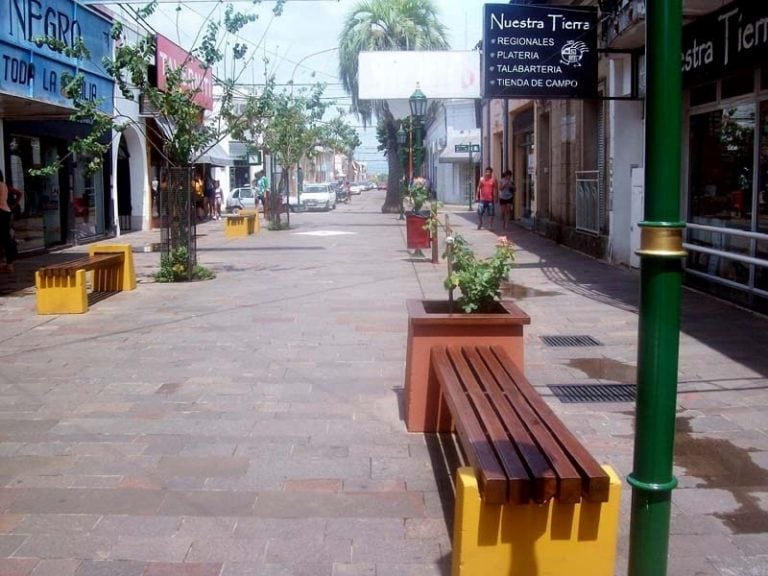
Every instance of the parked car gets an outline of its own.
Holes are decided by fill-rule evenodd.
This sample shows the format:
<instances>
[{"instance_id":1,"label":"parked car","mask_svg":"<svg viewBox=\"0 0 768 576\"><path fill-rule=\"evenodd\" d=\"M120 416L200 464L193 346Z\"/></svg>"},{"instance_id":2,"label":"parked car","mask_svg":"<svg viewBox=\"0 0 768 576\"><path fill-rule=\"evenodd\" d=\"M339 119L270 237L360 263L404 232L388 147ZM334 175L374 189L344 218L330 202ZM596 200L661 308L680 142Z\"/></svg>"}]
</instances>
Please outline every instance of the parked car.
<instances>
[{"instance_id":1,"label":"parked car","mask_svg":"<svg viewBox=\"0 0 768 576\"><path fill-rule=\"evenodd\" d=\"M305 184L300 196L301 208L308 210L320 209L321 210L329 211L336 207L336 194L329 183L318 183L316 184Z\"/></svg>"},{"instance_id":2,"label":"parked car","mask_svg":"<svg viewBox=\"0 0 768 576\"><path fill-rule=\"evenodd\" d=\"M250 186L245 186L233 189L227 198L225 204L225 211L233 213L237 213L241 210L246 209L257 209L261 199L258 196Z\"/></svg>"},{"instance_id":3,"label":"parked car","mask_svg":"<svg viewBox=\"0 0 768 576\"><path fill-rule=\"evenodd\" d=\"M350 184L349 188L350 194L357 195L361 194L364 189L364 183L360 182L354 182Z\"/></svg>"}]
</instances>

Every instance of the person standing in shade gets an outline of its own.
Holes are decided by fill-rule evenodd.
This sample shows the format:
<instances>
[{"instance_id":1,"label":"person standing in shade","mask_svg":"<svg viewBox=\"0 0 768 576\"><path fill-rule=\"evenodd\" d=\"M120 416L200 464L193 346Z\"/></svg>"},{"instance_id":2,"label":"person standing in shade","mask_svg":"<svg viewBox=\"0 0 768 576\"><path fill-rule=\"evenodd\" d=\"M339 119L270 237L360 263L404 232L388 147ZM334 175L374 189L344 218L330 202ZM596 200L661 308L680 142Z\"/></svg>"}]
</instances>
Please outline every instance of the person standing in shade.
<instances>
[{"instance_id":1,"label":"person standing in shade","mask_svg":"<svg viewBox=\"0 0 768 576\"><path fill-rule=\"evenodd\" d=\"M502 176L499 183L499 203L503 225L503 229L507 229L509 223L512 218L513 213L515 186L511 170L507 170L501 174Z\"/></svg>"},{"instance_id":2,"label":"person standing in shade","mask_svg":"<svg viewBox=\"0 0 768 576\"><path fill-rule=\"evenodd\" d=\"M489 228L493 227L495 212L495 202L497 201L499 188L497 180L493 177L493 169L487 166L483 177L479 180L476 192L476 200L478 203L478 230L482 229L483 217L486 213L489 215L490 224Z\"/></svg>"},{"instance_id":3,"label":"person standing in shade","mask_svg":"<svg viewBox=\"0 0 768 576\"><path fill-rule=\"evenodd\" d=\"M12 209L10 203L12 202L9 189L5 183L3 173L0 169L0 246L2 246L5 259L4 271L12 273L14 271L13 264L16 258L17 252L17 247L11 229Z\"/></svg>"}]
</instances>

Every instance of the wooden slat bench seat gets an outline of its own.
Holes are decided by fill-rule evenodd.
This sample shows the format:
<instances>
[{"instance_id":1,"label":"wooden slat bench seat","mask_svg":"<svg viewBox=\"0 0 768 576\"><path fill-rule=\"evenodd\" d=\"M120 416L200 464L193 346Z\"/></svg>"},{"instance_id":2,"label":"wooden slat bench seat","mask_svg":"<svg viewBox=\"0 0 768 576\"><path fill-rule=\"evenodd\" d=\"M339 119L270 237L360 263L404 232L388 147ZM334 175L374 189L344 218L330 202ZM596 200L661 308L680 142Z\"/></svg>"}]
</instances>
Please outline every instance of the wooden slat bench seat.
<instances>
[{"instance_id":1,"label":"wooden slat bench seat","mask_svg":"<svg viewBox=\"0 0 768 576\"><path fill-rule=\"evenodd\" d=\"M60 263L45 266L37 270L35 275L37 310L38 314L54 314L83 313L88 310L88 295L86 283L86 273L91 273L92 296L97 298L101 295L134 289L136 285L131 245L97 245L89 248L88 254Z\"/></svg>"},{"instance_id":2,"label":"wooden slat bench seat","mask_svg":"<svg viewBox=\"0 0 768 576\"><path fill-rule=\"evenodd\" d=\"M435 346L431 352L431 371L441 390L440 421L444 430L453 426L470 465L475 469L483 501L489 504L524 504L529 502L544 503L553 498L564 504L575 504L584 499L590 502L607 502L611 478L568 429L540 396L503 349L496 346Z\"/></svg>"}]
</instances>

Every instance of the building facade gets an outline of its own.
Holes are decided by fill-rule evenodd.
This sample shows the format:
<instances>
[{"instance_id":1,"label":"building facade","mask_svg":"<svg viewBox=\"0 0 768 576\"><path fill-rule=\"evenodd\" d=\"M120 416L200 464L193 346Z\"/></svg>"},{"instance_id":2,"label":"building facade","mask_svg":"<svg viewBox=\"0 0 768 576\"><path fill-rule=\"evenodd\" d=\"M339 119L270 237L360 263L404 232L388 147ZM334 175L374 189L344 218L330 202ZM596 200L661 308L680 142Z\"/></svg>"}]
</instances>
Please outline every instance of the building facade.
<instances>
[{"instance_id":1,"label":"building facade","mask_svg":"<svg viewBox=\"0 0 768 576\"><path fill-rule=\"evenodd\" d=\"M639 267L639 223L643 220L645 160L644 105L645 2L641 0L606 0L598 2L570 2L575 5L591 4L599 8L598 98L578 100L559 99L526 101L504 100L486 101L483 105L483 163L499 170L508 167L513 171L517 189L515 217L536 231L575 248L618 265ZM768 68L768 4L743 0L683 1L683 125L680 203L685 227L685 282L756 310L768 310ZM560 6L569 2L548 2Z\"/></svg>"}]
</instances>

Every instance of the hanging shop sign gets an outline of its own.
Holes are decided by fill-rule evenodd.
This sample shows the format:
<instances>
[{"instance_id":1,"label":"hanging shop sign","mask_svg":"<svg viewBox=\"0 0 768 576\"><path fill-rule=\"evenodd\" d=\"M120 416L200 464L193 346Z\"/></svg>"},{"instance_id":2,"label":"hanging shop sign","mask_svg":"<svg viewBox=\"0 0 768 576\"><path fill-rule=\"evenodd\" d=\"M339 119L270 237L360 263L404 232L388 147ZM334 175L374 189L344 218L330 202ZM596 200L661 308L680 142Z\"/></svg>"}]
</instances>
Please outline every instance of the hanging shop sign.
<instances>
[{"instance_id":1,"label":"hanging shop sign","mask_svg":"<svg viewBox=\"0 0 768 576\"><path fill-rule=\"evenodd\" d=\"M200 60L196 58L164 36L156 34L156 43L157 88L163 91L166 87L168 71L181 68L185 84L188 89L196 91L193 99L197 105L207 110L213 110L213 85L210 68L206 68Z\"/></svg>"},{"instance_id":2,"label":"hanging shop sign","mask_svg":"<svg viewBox=\"0 0 768 576\"><path fill-rule=\"evenodd\" d=\"M111 115L114 111L113 82L102 66L102 58L112 55L111 22L102 15L71 0L0 0L0 93L27 98L70 108L73 103L62 95L63 77L67 74L83 73L84 79L81 98L100 102L99 109ZM80 38L91 56L87 59L80 60L65 55L64 50L58 46L52 47L40 40L45 36L52 37L70 49Z\"/></svg>"},{"instance_id":3,"label":"hanging shop sign","mask_svg":"<svg viewBox=\"0 0 768 576\"><path fill-rule=\"evenodd\" d=\"M682 45L682 64L683 84L688 85L713 80L733 72L738 69L749 68L764 62L768 54L768 3L743 0L739 0L728 4L719 10L698 19L683 28Z\"/></svg>"},{"instance_id":4,"label":"hanging shop sign","mask_svg":"<svg viewBox=\"0 0 768 576\"><path fill-rule=\"evenodd\" d=\"M483 98L591 98L597 96L597 7L560 7L508 4L485 4L484 9L483 64Z\"/></svg>"}]
</instances>

